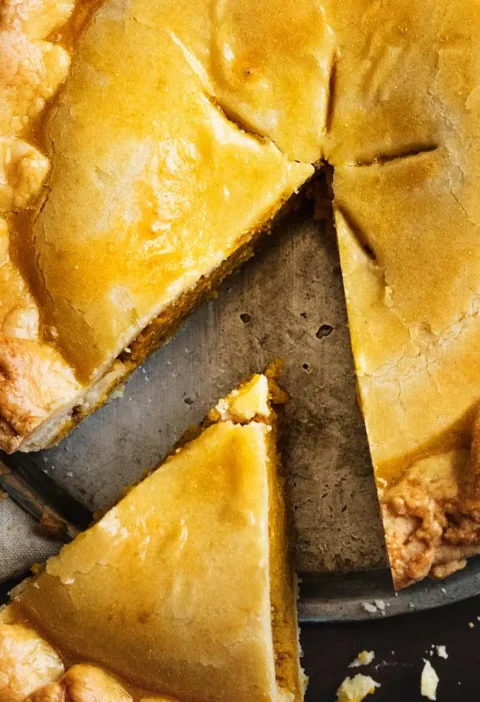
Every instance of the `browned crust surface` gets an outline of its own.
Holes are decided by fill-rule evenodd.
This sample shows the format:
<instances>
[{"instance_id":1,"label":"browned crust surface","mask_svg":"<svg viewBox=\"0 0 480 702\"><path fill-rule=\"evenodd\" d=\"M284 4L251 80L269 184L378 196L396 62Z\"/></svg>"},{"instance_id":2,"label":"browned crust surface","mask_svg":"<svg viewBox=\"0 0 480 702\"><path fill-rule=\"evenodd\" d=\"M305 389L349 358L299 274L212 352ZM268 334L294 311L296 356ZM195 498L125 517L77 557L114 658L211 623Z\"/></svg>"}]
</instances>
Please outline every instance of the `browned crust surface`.
<instances>
[{"instance_id":1,"label":"browned crust surface","mask_svg":"<svg viewBox=\"0 0 480 702\"><path fill-rule=\"evenodd\" d=\"M65 368L54 349L31 340L2 337L0 345L0 441L4 449L11 452L18 448L23 438L33 432L55 410L60 398L63 403L73 399L78 392L78 385L72 372L65 374Z\"/></svg>"},{"instance_id":2,"label":"browned crust surface","mask_svg":"<svg viewBox=\"0 0 480 702\"><path fill-rule=\"evenodd\" d=\"M45 123L59 105L50 103L68 73L70 55L92 16L91 12L102 4L101 0L68 1L61 3L33 0L5 0L0 9L0 52L5 59L0 68L0 93L3 87L7 98L0 117L0 269L7 262L15 285L6 288L0 271L0 297L5 308L13 298L12 307L17 318L30 316L28 329L12 329L19 320L10 318L5 326L0 311L0 370L3 374L0 402L0 444L6 451L42 449L59 439L81 419L103 403L112 389L171 335L190 311L213 290L234 267L250 256L249 241L257 236L257 231L282 204L282 194L269 201L268 208L247 226L240 226L238 237L251 228L238 243L242 250L211 276L206 277L167 308L132 342L131 355L121 354L124 365L122 378L117 374L108 387L102 381L109 371L98 382L102 388L93 401L92 394L84 401L90 389L82 379L78 364L75 372L78 383L72 382L72 370L67 361L67 353L62 359L60 332L46 312L48 298L55 296L47 289L44 300L38 293L36 281L45 277L44 271L38 270L39 256L31 256L32 242L29 232L32 224L30 214L41 215L50 185L44 183L50 168L49 158L41 153L42 147L53 153L52 139L46 136ZM32 361L34 354L21 341L39 345L39 372L46 387L42 394L38 392ZM83 319L87 316L67 300L67 310ZM4 238L13 258L2 260ZM4 137L15 145L4 155L3 143ZM57 385L56 399L48 386ZM12 338L19 343L14 350ZM48 379L48 362L52 378ZM80 358L86 349L80 347ZM104 360L110 364L111 355Z\"/></svg>"},{"instance_id":3,"label":"browned crust surface","mask_svg":"<svg viewBox=\"0 0 480 702\"><path fill-rule=\"evenodd\" d=\"M267 371L269 412L249 419L240 417L238 423L260 423L270 425L265 434L268 445L268 460L270 595L272 607L272 633L275 655L276 682L287 698L297 702L303 699L304 680L299 664L299 647L297 635L296 604L296 587L288 545L287 513L283 492L283 480L280 474L280 459L277 452L277 410L288 398L276 382L280 367L277 361ZM98 694L125 701L135 699L147 702L144 691L136 688L129 680L121 681L104 669L81 662L62 650L60 658L42 631L41 623L32 625L28 614L22 606L20 591L20 598L7 608L0 619L0 662L2 647L1 635L3 631L6 643L15 653L15 663L18 668L6 686L21 683L24 694L33 693L26 699L39 702L44 700L63 699L66 693L73 702L83 700L82 693L87 689ZM24 650L36 643L40 659L32 661L40 672L44 670L41 680L30 677L22 667L25 657ZM239 387L231 397L236 397L251 380L265 383L265 378L255 375ZM52 659L61 670L55 670L55 676L49 677L50 669L47 665ZM215 423L213 416L206 418L205 428ZM224 419L219 416L216 421L230 423L232 419ZM23 588L33 587L27 582ZM166 696L164 700L169 701L174 699ZM223 401L229 404L229 398Z\"/></svg>"}]
</instances>

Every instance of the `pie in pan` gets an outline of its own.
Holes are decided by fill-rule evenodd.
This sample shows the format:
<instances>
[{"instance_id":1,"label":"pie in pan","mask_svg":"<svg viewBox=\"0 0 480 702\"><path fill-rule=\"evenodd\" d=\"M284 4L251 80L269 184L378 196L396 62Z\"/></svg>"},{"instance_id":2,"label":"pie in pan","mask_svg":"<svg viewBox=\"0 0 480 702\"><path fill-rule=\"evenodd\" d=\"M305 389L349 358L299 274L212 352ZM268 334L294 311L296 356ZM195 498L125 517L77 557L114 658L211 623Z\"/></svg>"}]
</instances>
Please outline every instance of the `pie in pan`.
<instances>
[{"instance_id":1,"label":"pie in pan","mask_svg":"<svg viewBox=\"0 0 480 702\"><path fill-rule=\"evenodd\" d=\"M302 702L304 679L300 668L296 611L296 584L289 564L285 508L276 447L277 425L274 403L285 399L273 380L258 374L218 404L196 436L170 456L163 465L126 494L118 504L47 563L35 577L19 586L11 604L0 613L0 699L4 702L53 702L68 701L151 702L265 702Z\"/></svg>"},{"instance_id":2,"label":"pie in pan","mask_svg":"<svg viewBox=\"0 0 480 702\"><path fill-rule=\"evenodd\" d=\"M114 0L58 3L45 0L3 0L0 7L1 252L0 422L1 444L6 451L39 449L52 444L105 399L109 391L170 334L199 299L208 294L233 267L251 255L254 241L325 160L333 166L334 210L361 403L367 429L395 587L403 587L430 574L440 578L465 565L465 557L480 550L476 408L480 395L479 315L480 151L480 7L476 0L304 0L265 0L261 3L245 0Z\"/></svg>"}]
</instances>

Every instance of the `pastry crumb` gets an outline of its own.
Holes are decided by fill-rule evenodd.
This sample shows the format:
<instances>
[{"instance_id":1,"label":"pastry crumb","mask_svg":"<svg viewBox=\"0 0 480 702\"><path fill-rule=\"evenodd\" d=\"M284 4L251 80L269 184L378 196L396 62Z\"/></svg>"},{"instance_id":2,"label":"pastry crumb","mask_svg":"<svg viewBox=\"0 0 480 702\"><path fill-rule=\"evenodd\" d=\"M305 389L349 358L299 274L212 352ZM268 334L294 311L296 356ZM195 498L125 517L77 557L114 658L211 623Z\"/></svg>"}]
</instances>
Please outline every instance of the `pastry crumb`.
<instances>
[{"instance_id":1,"label":"pastry crumb","mask_svg":"<svg viewBox=\"0 0 480 702\"><path fill-rule=\"evenodd\" d=\"M124 396L125 388L124 384L119 384L110 394L109 399L112 400L121 398Z\"/></svg>"},{"instance_id":2,"label":"pastry crumb","mask_svg":"<svg viewBox=\"0 0 480 702\"><path fill-rule=\"evenodd\" d=\"M380 684L373 680L370 676L366 676L361 674L357 674L352 678L346 677L337 691L337 698L336 702L361 702L369 695L374 693L376 688L380 687Z\"/></svg>"},{"instance_id":3,"label":"pastry crumb","mask_svg":"<svg viewBox=\"0 0 480 702\"><path fill-rule=\"evenodd\" d=\"M377 612L378 611L376 606L372 603L368 602L362 602L362 606L365 611L371 614L373 614Z\"/></svg>"},{"instance_id":4,"label":"pastry crumb","mask_svg":"<svg viewBox=\"0 0 480 702\"><path fill-rule=\"evenodd\" d=\"M469 622L468 624L469 628L473 629L475 625L473 622Z\"/></svg>"},{"instance_id":5,"label":"pastry crumb","mask_svg":"<svg viewBox=\"0 0 480 702\"><path fill-rule=\"evenodd\" d=\"M436 652L438 657L445 659L448 659L448 654L446 650L446 646L444 645L438 645L434 648L436 648Z\"/></svg>"},{"instance_id":6,"label":"pastry crumb","mask_svg":"<svg viewBox=\"0 0 480 702\"><path fill-rule=\"evenodd\" d=\"M224 397L218 401L218 402L215 408L215 409L219 414L222 420L225 420L227 417L229 406L227 401Z\"/></svg>"},{"instance_id":7,"label":"pastry crumb","mask_svg":"<svg viewBox=\"0 0 480 702\"><path fill-rule=\"evenodd\" d=\"M373 660L375 656L375 652L371 651L363 650L357 656L349 665L349 668L352 668L369 665Z\"/></svg>"},{"instance_id":8,"label":"pastry crumb","mask_svg":"<svg viewBox=\"0 0 480 702\"><path fill-rule=\"evenodd\" d=\"M420 691L422 696L430 700L435 701L437 700L436 694L439 681L439 678L434 668L428 660L424 659L424 666L421 675Z\"/></svg>"}]
</instances>

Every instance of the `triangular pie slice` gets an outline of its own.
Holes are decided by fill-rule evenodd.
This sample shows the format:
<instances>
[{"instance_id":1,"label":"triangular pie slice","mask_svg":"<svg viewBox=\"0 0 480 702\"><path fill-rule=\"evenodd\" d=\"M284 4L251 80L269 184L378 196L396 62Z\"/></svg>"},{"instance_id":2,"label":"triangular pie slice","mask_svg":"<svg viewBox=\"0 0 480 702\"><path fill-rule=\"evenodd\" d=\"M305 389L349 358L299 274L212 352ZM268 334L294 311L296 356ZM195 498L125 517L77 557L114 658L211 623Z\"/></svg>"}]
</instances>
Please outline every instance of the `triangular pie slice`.
<instances>
[{"instance_id":1,"label":"triangular pie slice","mask_svg":"<svg viewBox=\"0 0 480 702\"><path fill-rule=\"evenodd\" d=\"M216 406L194 439L176 450L160 467L136 486L95 524L47 562L38 575L20 586L12 603L0 614L0 698L5 702L49 702L60 700L86 702L85 690L90 690L88 700L177 700L181 702L235 702L298 701L303 699L303 677L299 664L295 580L289 565L285 509L276 443L277 425L274 404L285 400L281 391L267 375L256 375Z\"/></svg>"}]
</instances>

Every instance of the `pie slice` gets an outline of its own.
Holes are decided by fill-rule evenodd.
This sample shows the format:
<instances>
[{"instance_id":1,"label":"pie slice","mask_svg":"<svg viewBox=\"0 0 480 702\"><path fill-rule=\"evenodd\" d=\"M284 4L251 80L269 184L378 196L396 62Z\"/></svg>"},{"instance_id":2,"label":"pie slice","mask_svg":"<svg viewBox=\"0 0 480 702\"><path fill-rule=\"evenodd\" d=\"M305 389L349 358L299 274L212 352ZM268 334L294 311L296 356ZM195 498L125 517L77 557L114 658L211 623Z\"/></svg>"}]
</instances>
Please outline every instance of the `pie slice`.
<instances>
[{"instance_id":1,"label":"pie slice","mask_svg":"<svg viewBox=\"0 0 480 702\"><path fill-rule=\"evenodd\" d=\"M163 465L141 482L95 524L47 562L39 574L19 587L11 604L0 614L0 697L4 702L64 700L63 693L73 702L89 700L168 700L210 702L296 701L303 699L303 675L300 669L294 576L288 564L285 508L276 446L277 420L274 404L285 399L272 378L257 375L217 405L195 438L174 452Z\"/></svg>"}]
</instances>

